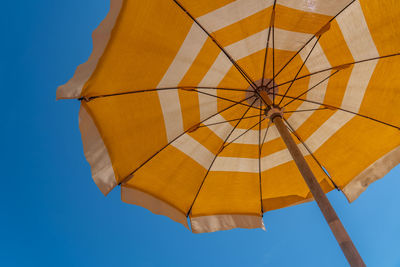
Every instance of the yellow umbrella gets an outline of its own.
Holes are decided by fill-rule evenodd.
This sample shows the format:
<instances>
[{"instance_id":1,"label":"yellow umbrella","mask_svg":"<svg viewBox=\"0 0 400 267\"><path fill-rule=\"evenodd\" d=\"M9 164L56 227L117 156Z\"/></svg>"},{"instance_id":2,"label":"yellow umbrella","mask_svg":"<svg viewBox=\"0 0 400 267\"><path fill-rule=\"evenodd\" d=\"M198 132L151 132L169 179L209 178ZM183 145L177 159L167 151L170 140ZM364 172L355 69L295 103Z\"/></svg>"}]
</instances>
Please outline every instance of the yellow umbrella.
<instances>
[{"instance_id":1,"label":"yellow umbrella","mask_svg":"<svg viewBox=\"0 0 400 267\"><path fill-rule=\"evenodd\" d=\"M80 123L85 155L91 166L93 178L104 195L120 184L122 201L142 206L157 214L165 215L198 233L237 228L264 228L262 217L265 212L305 202L315 198L350 263L355 266L363 266L362 260L324 194L335 189L341 190L351 203L373 182L382 177L400 161L400 78L398 74L400 38L400 2L371 0L278 0L203 0L199 1L183 0L133 1L111 0L110 12L93 35L93 53L87 62L79 66L73 78L57 90L57 99L81 99Z\"/></svg>"}]
</instances>

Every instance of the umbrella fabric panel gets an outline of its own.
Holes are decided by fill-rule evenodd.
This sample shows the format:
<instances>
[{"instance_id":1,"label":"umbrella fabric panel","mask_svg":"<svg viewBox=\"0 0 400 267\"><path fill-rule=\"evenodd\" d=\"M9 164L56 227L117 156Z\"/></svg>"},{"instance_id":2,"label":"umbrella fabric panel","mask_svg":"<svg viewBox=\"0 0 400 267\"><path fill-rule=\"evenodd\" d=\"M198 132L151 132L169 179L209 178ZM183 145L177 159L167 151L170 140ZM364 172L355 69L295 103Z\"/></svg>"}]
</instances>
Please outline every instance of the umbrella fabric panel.
<instances>
[{"instance_id":1,"label":"umbrella fabric panel","mask_svg":"<svg viewBox=\"0 0 400 267\"><path fill-rule=\"evenodd\" d=\"M194 203L191 213L191 218L210 215L227 214L261 215L260 189L258 173L246 173L215 171L214 172L212 167L205 180Z\"/></svg>"},{"instance_id":2,"label":"umbrella fabric panel","mask_svg":"<svg viewBox=\"0 0 400 267\"><path fill-rule=\"evenodd\" d=\"M371 35L375 43L380 55L386 55L400 52L399 51L400 37L400 23L398 19L400 12L400 3L395 0L387 0L383 5L381 1L363 0L359 0L365 18L371 33Z\"/></svg>"},{"instance_id":3,"label":"umbrella fabric panel","mask_svg":"<svg viewBox=\"0 0 400 267\"><path fill-rule=\"evenodd\" d=\"M358 198L362 192L364 192L370 184L380 179L386 175L389 171L400 163L400 146L397 147L374 162L356 176L343 188L343 192L347 198L349 202L351 202Z\"/></svg>"},{"instance_id":4,"label":"umbrella fabric panel","mask_svg":"<svg viewBox=\"0 0 400 267\"><path fill-rule=\"evenodd\" d=\"M162 147L167 144L167 138L163 122L164 122L163 116L156 92L150 92L141 94L117 96L110 98L101 98L88 102L83 102L82 104L91 116L99 131L109 154L115 173L117 183L121 183L134 170L142 164ZM147 107L151 107L152 112L148 112Z\"/></svg>"},{"instance_id":5,"label":"umbrella fabric panel","mask_svg":"<svg viewBox=\"0 0 400 267\"><path fill-rule=\"evenodd\" d=\"M190 220L192 231L194 233L202 233L219 231L224 230L229 230L235 228L244 228L249 229L260 228L265 230L264 224L261 216L250 215L236 214L226 214L222 215L216 215L195 217L191 217Z\"/></svg>"},{"instance_id":6,"label":"umbrella fabric panel","mask_svg":"<svg viewBox=\"0 0 400 267\"><path fill-rule=\"evenodd\" d=\"M82 95L87 97L91 96L149 89L156 88L169 68L180 47L191 27L192 22L186 17L181 15L179 10L169 1L158 1L142 2L124 1L124 5L117 22L112 33L112 37L103 56L95 71L85 85ZM170 86L177 86L172 82L168 84L173 77L163 81L165 87ZM201 39L206 36L200 32L196 32L195 37ZM185 60L185 56L177 59L175 64L181 63ZM191 45L196 42L194 40Z\"/></svg>"},{"instance_id":7,"label":"umbrella fabric panel","mask_svg":"<svg viewBox=\"0 0 400 267\"><path fill-rule=\"evenodd\" d=\"M203 133L200 129L196 134L184 134L159 153L145 165L128 181L128 185L133 186L149 193L153 192L148 186L153 187L160 184L156 189L165 186L174 186L174 182L178 182L177 187L187 179L187 182L194 181L191 187L193 190L188 193L187 197L176 198L178 193L173 190L169 191L163 190L163 193L158 193L161 197L165 195L164 200L174 205L184 213L187 214L203 179L217 152L221 145L221 140L210 139L207 131ZM183 187L180 188L186 192L189 188ZM150 177L160 180L154 182ZM175 201L184 201L184 203L178 202ZM177 175L178 170L181 174Z\"/></svg>"},{"instance_id":8,"label":"umbrella fabric panel","mask_svg":"<svg viewBox=\"0 0 400 267\"><path fill-rule=\"evenodd\" d=\"M179 223L180 223L189 229L189 226L187 221L187 217L180 211L171 205L150 194L139 190L133 187L126 185L121 185L121 199L125 202L131 204L137 205L143 207L147 209L155 214L162 215L166 216Z\"/></svg>"},{"instance_id":9,"label":"umbrella fabric panel","mask_svg":"<svg viewBox=\"0 0 400 267\"><path fill-rule=\"evenodd\" d=\"M292 205L300 201L304 201L312 197L309 190L297 168L296 164L291 159L289 152L286 149L273 154L267 158L261 159L261 167L262 171L261 176L262 180L262 190L263 208L264 212L275 209L281 208ZM334 189L334 186L322 169L312 157L305 149L302 144L298 144L299 147L303 153L318 182L326 193Z\"/></svg>"},{"instance_id":10,"label":"umbrella fabric panel","mask_svg":"<svg viewBox=\"0 0 400 267\"><path fill-rule=\"evenodd\" d=\"M400 125L400 108L398 108L400 104L400 93L399 89L400 81L400 77L396 71L400 66L400 57L394 57L392 58L386 58L379 60L375 68L375 70L372 76L367 89L364 95L363 101L360 107L360 113L394 125Z\"/></svg>"},{"instance_id":11,"label":"umbrella fabric panel","mask_svg":"<svg viewBox=\"0 0 400 267\"><path fill-rule=\"evenodd\" d=\"M372 165L375 161L400 146L400 141L399 130L388 127L384 125L377 125L377 123L360 117L355 117L334 134L320 149L315 152L316 157L323 159L323 163L329 171L335 181L340 188L345 189L352 179L361 173L365 169ZM375 179L366 179L363 183L368 184L372 183ZM396 154L393 160L399 163L400 157ZM393 165L389 159L386 163L392 167ZM383 173L380 178L386 173Z\"/></svg>"},{"instance_id":12,"label":"umbrella fabric panel","mask_svg":"<svg viewBox=\"0 0 400 267\"><path fill-rule=\"evenodd\" d=\"M159 214L165 215L176 221L187 223L179 218L185 218L192 204L199 187L205 175L207 170L203 165L209 164L210 159L204 158L198 162L193 159L178 149L173 146L170 146L156 156L147 164L137 171L134 175L123 187L127 187L132 189L136 189L149 195L158 200L165 207L153 207L144 206L153 212ZM122 200L132 204L138 204L134 201L141 201L133 196L129 191L121 192ZM179 212L172 215L167 212L172 207ZM209 151L209 157L212 158L213 154Z\"/></svg>"},{"instance_id":13,"label":"umbrella fabric panel","mask_svg":"<svg viewBox=\"0 0 400 267\"><path fill-rule=\"evenodd\" d=\"M107 149L105 145L102 137L95 123L90 115L86 110L84 105L82 105L79 114L79 124L83 145L84 152L85 156L91 167L91 171L93 179L96 184L104 195L106 195L117 185L117 181L111 160Z\"/></svg>"}]
</instances>

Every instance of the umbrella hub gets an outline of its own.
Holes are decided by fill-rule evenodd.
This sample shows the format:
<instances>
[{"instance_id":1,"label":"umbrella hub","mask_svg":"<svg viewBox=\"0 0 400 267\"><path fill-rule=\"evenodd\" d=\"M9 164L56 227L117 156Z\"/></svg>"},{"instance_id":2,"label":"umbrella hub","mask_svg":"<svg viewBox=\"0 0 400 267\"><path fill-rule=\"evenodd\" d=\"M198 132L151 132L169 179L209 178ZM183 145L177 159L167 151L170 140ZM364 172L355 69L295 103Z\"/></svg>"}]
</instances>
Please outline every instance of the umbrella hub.
<instances>
[{"instance_id":1,"label":"umbrella hub","mask_svg":"<svg viewBox=\"0 0 400 267\"><path fill-rule=\"evenodd\" d=\"M279 107L273 107L269 106L265 109L265 113L266 117L268 117L271 122L273 122L273 119L277 117L282 117L283 115L283 109L282 109Z\"/></svg>"},{"instance_id":2,"label":"umbrella hub","mask_svg":"<svg viewBox=\"0 0 400 267\"><path fill-rule=\"evenodd\" d=\"M271 100L273 99L273 94L279 93L278 92L278 88L277 84L271 79L265 78L255 81L254 83L257 87L256 86L257 91L263 91L267 92ZM260 99L259 95L255 94L254 91L254 87L250 86L245 90L247 90L246 94L246 98L250 98L254 94L257 99L257 101L252 105L256 107L261 107L261 108L266 106L264 102ZM247 103L251 105L253 103L254 99L255 98L251 98L247 100Z\"/></svg>"}]
</instances>

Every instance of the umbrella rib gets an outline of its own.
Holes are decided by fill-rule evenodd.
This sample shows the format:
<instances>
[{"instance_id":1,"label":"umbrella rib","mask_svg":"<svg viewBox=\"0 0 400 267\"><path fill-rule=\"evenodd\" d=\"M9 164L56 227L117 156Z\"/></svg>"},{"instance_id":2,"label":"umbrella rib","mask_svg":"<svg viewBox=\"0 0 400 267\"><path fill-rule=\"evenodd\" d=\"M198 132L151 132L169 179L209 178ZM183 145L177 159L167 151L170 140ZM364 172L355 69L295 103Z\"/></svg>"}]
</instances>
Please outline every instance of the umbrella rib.
<instances>
[{"instance_id":1,"label":"umbrella rib","mask_svg":"<svg viewBox=\"0 0 400 267\"><path fill-rule=\"evenodd\" d=\"M274 28L275 20L275 14L276 0L274 2L273 12L274 16L273 14L272 34L272 67L273 79L272 78L273 82L275 78L275 26ZM273 105L275 105L275 90L273 90Z\"/></svg>"},{"instance_id":2,"label":"umbrella rib","mask_svg":"<svg viewBox=\"0 0 400 267\"><path fill-rule=\"evenodd\" d=\"M293 133L293 134L306 149L308 152L319 166L331 182L334 187L339 191L340 191L339 187L337 185L333 180L332 178L327 172L323 166L320 162L312 152L311 150L296 132L294 129L284 117L282 117L286 124L289 131Z\"/></svg>"},{"instance_id":3,"label":"umbrella rib","mask_svg":"<svg viewBox=\"0 0 400 267\"><path fill-rule=\"evenodd\" d=\"M312 111L325 110L330 108L327 107L322 107L324 108L307 109L302 110L286 111L282 112L286 114L287 113L292 113L303 112Z\"/></svg>"},{"instance_id":4,"label":"umbrella rib","mask_svg":"<svg viewBox=\"0 0 400 267\"><path fill-rule=\"evenodd\" d=\"M361 60L343 64L320 70L303 76L298 77L296 80L299 80L308 77L327 71L338 69L343 69L349 67L349 66L357 64L374 60L377 60L391 57L398 56L400 55L400 53L395 53L393 54L392 54L376 57ZM276 87L278 87L292 82L294 80L290 80L285 82L269 88L270 90Z\"/></svg>"},{"instance_id":5,"label":"umbrella rib","mask_svg":"<svg viewBox=\"0 0 400 267\"><path fill-rule=\"evenodd\" d=\"M156 156L167 147L170 145L182 136L187 133L191 131L193 127L190 127L190 128L186 130L169 142L163 147L145 161L127 176L118 184L120 185L127 182L132 178L134 173L136 172L148 162ZM237 105L238 105L238 103L234 103L236 104L231 105L212 115L203 120L199 123L196 125L198 125L204 122L221 113ZM250 99L254 97L254 95L251 96L246 98L239 102L243 102Z\"/></svg>"},{"instance_id":6,"label":"umbrella rib","mask_svg":"<svg viewBox=\"0 0 400 267\"><path fill-rule=\"evenodd\" d=\"M261 151L262 153L262 148L265 142L266 137L271 124L271 120L269 120L268 123L265 134L264 133L263 141L261 143Z\"/></svg>"},{"instance_id":7,"label":"umbrella rib","mask_svg":"<svg viewBox=\"0 0 400 267\"><path fill-rule=\"evenodd\" d=\"M204 92L196 90L192 90L194 91L208 96L217 98L223 100L235 103L237 103L244 106L250 107L255 109L259 109L261 108L254 107L247 104L242 103L226 98L215 95L214 95Z\"/></svg>"},{"instance_id":8,"label":"umbrella rib","mask_svg":"<svg viewBox=\"0 0 400 267\"><path fill-rule=\"evenodd\" d=\"M280 105L289 91L296 80L296 79L303 68L308 59L313 51L316 45L319 41L321 36L319 36L311 49L308 54L306 58L303 62L300 68L296 74L294 78L285 92L283 96L280 100L278 104L278 106ZM275 91L274 89L273 91Z\"/></svg>"},{"instance_id":9,"label":"umbrella rib","mask_svg":"<svg viewBox=\"0 0 400 267\"><path fill-rule=\"evenodd\" d=\"M332 73L328 76L313 86L297 96L298 97L294 97L296 98L289 101L289 102L284 105L283 106L282 108L287 106L297 99L298 98L302 96L310 91L324 82L340 71L341 70L336 70L336 71Z\"/></svg>"},{"instance_id":10,"label":"umbrella rib","mask_svg":"<svg viewBox=\"0 0 400 267\"><path fill-rule=\"evenodd\" d=\"M207 34L207 35L217 46L225 55L233 65L241 74L253 89L256 90L257 86L256 85L251 79L248 75L237 63L232 57L218 42L198 21L188 12L188 10L183 7L183 5L176 0L173 0L175 3L177 5L192 19L194 23L195 23L201 28L203 32Z\"/></svg>"},{"instance_id":11,"label":"umbrella rib","mask_svg":"<svg viewBox=\"0 0 400 267\"><path fill-rule=\"evenodd\" d=\"M241 118L234 119L223 121L218 122L214 123L206 124L198 126L200 127L205 127L221 124L225 123L230 122L236 121L242 119L246 119L258 117L260 115L252 115L254 116L250 116ZM260 108L260 112L262 111Z\"/></svg>"},{"instance_id":12,"label":"umbrella rib","mask_svg":"<svg viewBox=\"0 0 400 267\"><path fill-rule=\"evenodd\" d=\"M98 98L126 95L131 94L142 93L160 91L173 90L177 90L194 91L194 89L217 90L235 91L242 92L247 92L247 90L234 88L213 87L208 87L188 86L183 86L181 87L175 87L155 88L147 89L134 91L130 91L118 93L100 95L88 97L81 97L77 99L80 100L84 100L88 102L89 101Z\"/></svg>"},{"instance_id":13,"label":"umbrella rib","mask_svg":"<svg viewBox=\"0 0 400 267\"><path fill-rule=\"evenodd\" d=\"M274 2L274 6L272 11L271 14L268 33L266 45L266 49L264 59L263 66L262 79L261 86L265 85L264 84L264 80L266 67L268 51L269 46L269 42L271 31L271 26L273 22L276 0Z\"/></svg>"},{"instance_id":14,"label":"umbrella rib","mask_svg":"<svg viewBox=\"0 0 400 267\"><path fill-rule=\"evenodd\" d=\"M384 125L389 126L398 130L400 130L400 127L374 118L369 116L358 113L345 109L328 104L324 104L320 102L315 101L301 98L298 98L297 101L302 101L311 103L324 106L331 109L335 109L338 110L355 115L380 123ZM288 98L294 99L296 97L286 96ZM276 94L279 95L281 94Z\"/></svg>"},{"instance_id":15,"label":"umbrella rib","mask_svg":"<svg viewBox=\"0 0 400 267\"><path fill-rule=\"evenodd\" d=\"M273 78L272 80L276 80L275 79L288 65L309 43L315 37L313 36L292 56L278 72ZM328 23L321 27L321 29L317 31L317 33L321 31L326 25L330 23L339 15L345 10L353 3L356 1L354 0L349 3L333 17L328 21ZM268 85L272 82L270 81L269 81L266 86L268 87Z\"/></svg>"},{"instance_id":16,"label":"umbrella rib","mask_svg":"<svg viewBox=\"0 0 400 267\"><path fill-rule=\"evenodd\" d=\"M233 143L248 132L255 127L264 121L267 118L263 118L261 121L252 126L243 133L238 136L230 142L225 145L224 148L225 148L229 145Z\"/></svg>"},{"instance_id":17,"label":"umbrella rib","mask_svg":"<svg viewBox=\"0 0 400 267\"><path fill-rule=\"evenodd\" d=\"M259 155L258 159L259 167L259 182L260 198L261 216L263 216L263 210L262 193L262 182L261 164L261 124L262 114L262 110L260 110L259 119L259 142L258 151Z\"/></svg>"},{"instance_id":18,"label":"umbrella rib","mask_svg":"<svg viewBox=\"0 0 400 267\"><path fill-rule=\"evenodd\" d=\"M202 188L206 178L208 175L215 161L218 156L222 151L224 149L224 145L227 141L231 135L240 123L241 121L240 119L233 128L225 139L221 147L217 153L215 154L214 158L211 163L203 179L192 203L186 215L187 218L191 212L191 211L200 192ZM245 111L241 118L244 118L247 113L257 100L257 97L252 103L250 107Z\"/></svg>"}]
</instances>

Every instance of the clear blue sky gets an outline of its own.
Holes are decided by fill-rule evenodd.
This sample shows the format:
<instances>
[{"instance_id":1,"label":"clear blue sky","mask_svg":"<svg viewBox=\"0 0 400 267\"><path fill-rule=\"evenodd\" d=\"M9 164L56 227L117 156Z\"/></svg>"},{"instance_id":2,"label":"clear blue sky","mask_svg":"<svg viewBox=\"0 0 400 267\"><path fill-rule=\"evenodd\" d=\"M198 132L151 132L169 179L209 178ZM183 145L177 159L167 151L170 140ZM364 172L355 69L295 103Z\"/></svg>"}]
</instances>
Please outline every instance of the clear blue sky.
<instances>
[{"instance_id":1,"label":"clear blue sky","mask_svg":"<svg viewBox=\"0 0 400 267\"><path fill-rule=\"evenodd\" d=\"M84 158L78 125L79 101L54 101L57 86L66 82L73 74L77 65L87 60L92 48L91 34L107 13L109 2L105 0L70 0L66 1L40 0L36 1L3 1L0 19L1 31L0 81L2 102L1 108L1 161L0 228L0 266L346 266L346 261L315 203L311 203L267 213L264 218L267 230L235 230L196 235L165 217L154 215L143 208L121 203L119 187L106 197L101 194L91 178L89 166ZM400 168L397 167L383 179L373 184L360 198L350 205L340 192L331 192L329 197L368 266L400 266Z\"/></svg>"}]
</instances>

